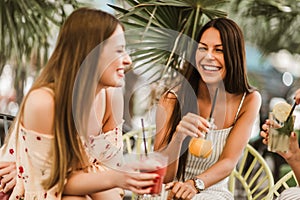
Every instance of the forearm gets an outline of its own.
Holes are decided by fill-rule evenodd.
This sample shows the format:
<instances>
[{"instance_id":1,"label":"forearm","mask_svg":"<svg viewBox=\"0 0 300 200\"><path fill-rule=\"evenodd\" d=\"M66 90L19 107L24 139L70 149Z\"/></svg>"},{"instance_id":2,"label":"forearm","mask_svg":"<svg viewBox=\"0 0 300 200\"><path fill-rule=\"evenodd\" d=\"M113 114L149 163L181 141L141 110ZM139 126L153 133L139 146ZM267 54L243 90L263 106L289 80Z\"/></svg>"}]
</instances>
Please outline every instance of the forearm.
<instances>
[{"instance_id":1,"label":"forearm","mask_svg":"<svg viewBox=\"0 0 300 200\"><path fill-rule=\"evenodd\" d=\"M205 186L206 188L211 186L222 180L230 175L233 170L235 166L231 160L229 159L222 159L217 162L208 169L201 174L197 175L197 177L201 179L205 184Z\"/></svg>"},{"instance_id":2,"label":"forearm","mask_svg":"<svg viewBox=\"0 0 300 200\"><path fill-rule=\"evenodd\" d=\"M300 160L298 160L291 162L287 161L288 163L291 167L294 172L295 175L299 185L300 183ZM299 150L300 152L300 149Z\"/></svg>"},{"instance_id":3,"label":"forearm","mask_svg":"<svg viewBox=\"0 0 300 200\"><path fill-rule=\"evenodd\" d=\"M96 173L88 173L82 172L82 171L71 174L67 181L66 185L65 185L63 193L67 195L85 195L103 191L116 187L116 179L115 182L112 174L112 170L108 170L108 171Z\"/></svg>"},{"instance_id":4,"label":"forearm","mask_svg":"<svg viewBox=\"0 0 300 200\"><path fill-rule=\"evenodd\" d=\"M165 176L164 181L166 183L173 181L176 175L178 167L178 160L180 156L180 151L182 144L183 138L182 138L175 136L174 136L170 143L168 145L165 149L160 151L162 153L168 157L168 165L167 172Z\"/></svg>"},{"instance_id":5,"label":"forearm","mask_svg":"<svg viewBox=\"0 0 300 200\"><path fill-rule=\"evenodd\" d=\"M300 165L300 164L295 167L292 167L293 170L295 174L296 178L298 182L299 185L300 183L300 166L299 168Z\"/></svg>"}]
</instances>

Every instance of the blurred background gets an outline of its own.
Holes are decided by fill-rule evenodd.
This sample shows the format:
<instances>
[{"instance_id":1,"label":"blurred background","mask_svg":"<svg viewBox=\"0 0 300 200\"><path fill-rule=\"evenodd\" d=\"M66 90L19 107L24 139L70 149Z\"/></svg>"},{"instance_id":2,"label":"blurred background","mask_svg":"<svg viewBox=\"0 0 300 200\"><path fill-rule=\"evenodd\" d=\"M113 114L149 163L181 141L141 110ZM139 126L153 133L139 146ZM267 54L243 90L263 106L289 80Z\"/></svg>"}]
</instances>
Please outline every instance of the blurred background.
<instances>
[{"instance_id":1,"label":"blurred background","mask_svg":"<svg viewBox=\"0 0 300 200\"><path fill-rule=\"evenodd\" d=\"M236 21L242 28L245 36L248 73L250 81L261 93L263 101L259 116L253 130L251 141L254 147L261 152L273 167L274 173L280 176L280 170L274 167L285 162L277 156L266 151L265 146L261 144L259 133L261 125L276 102L285 101L292 104L295 90L300 87L300 0L294 0L199 0L150 1L140 0L63 0L59 1L49 0L31 0L21 1L8 0L0 2L0 113L15 116L18 111L19 104L50 55L54 47L59 28L67 16L76 8L86 6L102 9L115 15L123 22L127 30L136 29L140 30L135 38L132 36L128 38L128 44L134 63L126 75L126 85L124 89L125 105L124 120L125 118L124 132L140 127L140 119L144 117L146 126L153 124L157 100L166 85L177 80L178 74L185 72L185 64L183 60L191 53L185 50L190 45L177 35L170 37L170 33L166 33L165 37L149 37L160 34L157 30L168 29L174 30L175 34L181 32L194 39L203 24L211 18L223 16L227 16ZM295 129L300 130L300 105L295 110L296 118ZM178 39L165 44L162 40L167 38ZM3 137L3 121L0 120L1 137ZM179 39L182 45L177 45Z\"/></svg>"}]
</instances>

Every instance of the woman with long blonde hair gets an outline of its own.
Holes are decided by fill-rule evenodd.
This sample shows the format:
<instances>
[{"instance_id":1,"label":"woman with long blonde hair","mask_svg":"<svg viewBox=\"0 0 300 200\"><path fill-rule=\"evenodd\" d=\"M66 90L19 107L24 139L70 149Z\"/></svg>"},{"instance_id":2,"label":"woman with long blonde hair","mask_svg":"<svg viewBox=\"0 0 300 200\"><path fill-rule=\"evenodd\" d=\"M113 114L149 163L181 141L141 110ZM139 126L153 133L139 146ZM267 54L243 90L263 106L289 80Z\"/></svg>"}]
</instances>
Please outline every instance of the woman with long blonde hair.
<instances>
[{"instance_id":1,"label":"woman with long blonde hair","mask_svg":"<svg viewBox=\"0 0 300 200\"><path fill-rule=\"evenodd\" d=\"M125 41L123 27L115 17L102 11L88 8L80 8L72 13L66 20L61 28L53 54L21 104L19 113L11 127L5 143L0 152L1 161L16 161L17 174L16 179L16 184L9 199L85 199L89 196L94 199L116 199L121 198L120 193L115 196L111 194L116 194L113 190L110 195L102 196L97 194L117 187L130 190L137 193L149 193L156 175L144 173L134 173L122 171L121 164L114 161L109 167L113 165L115 169L108 168L102 165L100 156L101 152L97 152L93 142L98 135L121 123L115 111L107 109L114 102L108 99L118 97L119 91L115 92L109 87L121 87L124 83L124 68L132 63L125 49ZM113 145L117 148L107 148L114 150L102 152L105 156L110 151L112 157L120 155L120 142L115 144L110 139L109 145ZM95 131L89 124L92 119L100 122L99 131ZM112 139L119 139L120 132L116 132L117 137ZM87 134L90 130L94 130L91 135ZM106 100L111 102L102 103ZM111 122L115 120L115 124Z\"/></svg>"}]
</instances>

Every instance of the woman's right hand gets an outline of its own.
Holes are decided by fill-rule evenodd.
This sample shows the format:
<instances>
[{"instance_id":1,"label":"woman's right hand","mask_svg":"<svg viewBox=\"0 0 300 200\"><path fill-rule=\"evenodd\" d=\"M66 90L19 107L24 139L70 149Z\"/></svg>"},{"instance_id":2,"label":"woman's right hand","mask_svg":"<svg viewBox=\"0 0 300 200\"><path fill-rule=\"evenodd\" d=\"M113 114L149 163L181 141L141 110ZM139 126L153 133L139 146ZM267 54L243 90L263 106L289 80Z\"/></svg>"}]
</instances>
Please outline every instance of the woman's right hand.
<instances>
[{"instance_id":1,"label":"woman's right hand","mask_svg":"<svg viewBox=\"0 0 300 200\"><path fill-rule=\"evenodd\" d=\"M192 113L189 113L185 115L179 123L176 128L176 133L180 133L182 135L194 137L205 137L205 135L209 130L210 123L204 118L196 114Z\"/></svg>"},{"instance_id":2,"label":"woman's right hand","mask_svg":"<svg viewBox=\"0 0 300 200\"><path fill-rule=\"evenodd\" d=\"M13 189L16 183L16 173L17 175L16 167L16 163L14 162L0 162L0 192L3 188L3 192L6 193Z\"/></svg>"},{"instance_id":3,"label":"woman's right hand","mask_svg":"<svg viewBox=\"0 0 300 200\"><path fill-rule=\"evenodd\" d=\"M121 166L123 167L117 168L97 171L85 172L82 170L74 171L69 175L68 180L65 184L63 194L69 196L79 196L91 194L108 190L114 188L121 188L126 190L130 190L138 194L143 194L150 193L151 189L150 187L154 184L154 180L159 176L153 173L140 173L138 169L143 169L138 166L136 167Z\"/></svg>"},{"instance_id":4,"label":"woman's right hand","mask_svg":"<svg viewBox=\"0 0 300 200\"><path fill-rule=\"evenodd\" d=\"M134 193L139 194L149 194L151 191L154 184L154 180L159 177L157 174L145 173L127 173L121 172L120 176L123 176L125 178L119 179L121 178L117 179L118 183L118 187L125 189L130 190Z\"/></svg>"},{"instance_id":5,"label":"woman's right hand","mask_svg":"<svg viewBox=\"0 0 300 200\"><path fill-rule=\"evenodd\" d=\"M151 173L139 172L144 170L147 171L152 171L156 170L156 168L151 170L148 165L146 167L145 163L136 163L134 164L126 165L119 170L115 169L116 177L115 175L117 186L118 187L129 190L137 194L146 194L150 193L154 184L155 179L159 179L159 175L154 173Z\"/></svg>"}]
</instances>

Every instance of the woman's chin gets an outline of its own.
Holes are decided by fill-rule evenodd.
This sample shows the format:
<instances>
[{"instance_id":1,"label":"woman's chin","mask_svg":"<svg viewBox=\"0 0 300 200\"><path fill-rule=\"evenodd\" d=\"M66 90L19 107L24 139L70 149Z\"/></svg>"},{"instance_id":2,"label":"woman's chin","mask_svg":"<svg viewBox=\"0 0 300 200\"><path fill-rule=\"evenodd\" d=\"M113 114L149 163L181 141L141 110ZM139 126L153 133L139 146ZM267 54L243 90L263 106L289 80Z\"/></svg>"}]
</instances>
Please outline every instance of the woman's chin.
<instances>
[{"instance_id":1,"label":"woman's chin","mask_svg":"<svg viewBox=\"0 0 300 200\"><path fill-rule=\"evenodd\" d=\"M221 80L222 81L223 80L219 77L204 77L203 80L206 84L219 84Z\"/></svg>"},{"instance_id":2,"label":"woman's chin","mask_svg":"<svg viewBox=\"0 0 300 200\"><path fill-rule=\"evenodd\" d=\"M114 85L115 86L110 86L113 87L122 87L126 84L125 83L124 79L123 79L116 81Z\"/></svg>"}]
</instances>

